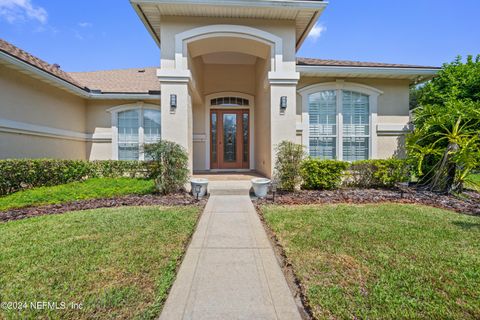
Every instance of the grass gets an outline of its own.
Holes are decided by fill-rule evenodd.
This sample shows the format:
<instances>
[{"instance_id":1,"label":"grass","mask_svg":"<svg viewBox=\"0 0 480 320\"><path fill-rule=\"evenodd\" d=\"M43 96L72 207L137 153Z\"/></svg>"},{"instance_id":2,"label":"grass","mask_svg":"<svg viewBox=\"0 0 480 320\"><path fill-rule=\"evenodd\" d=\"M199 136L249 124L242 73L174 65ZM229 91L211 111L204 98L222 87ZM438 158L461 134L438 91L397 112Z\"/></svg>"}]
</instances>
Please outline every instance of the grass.
<instances>
[{"instance_id":1,"label":"grass","mask_svg":"<svg viewBox=\"0 0 480 320\"><path fill-rule=\"evenodd\" d=\"M267 206L262 209L267 223L276 234L302 285L316 319L399 319L480 319L480 218L462 215L448 211L422 206L394 204L376 205L339 205L282 207L278 206Z\"/></svg>"},{"instance_id":2,"label":"grass","mask_svg":"<svg viewBox=\"0 0 480 320\"><path fill-rule=\"evenodd\" d=\"M0 197L0 211L30 206L34 206L50 204L55 204L80 200L100 198L105 198L133 194L146 194L154 192L155 188L153 180L122 178L95 178L80 182L75 182L62 185L47 187L41 187L17 192L6 196Z\"/></svg>"},{"instance_id":3,"label":"grass","mask_svg":"<svg viewBox=\"0 0 480 320\"><path fill-rule=\"evenodd\" d=\"M200 209L195 207L127 207L112 209L102 209L39 217L0 224L0 302L12 301L31 302L44 301L48 302L81 303L83 309L75 310L68 307L64 310L35 310L30 307L20 313L0 309L0 319L39 319L153 319L159 315L168 290L174 279L177 263L183 253L186 242L193 231Z\"/></svg>"}]
</instances>

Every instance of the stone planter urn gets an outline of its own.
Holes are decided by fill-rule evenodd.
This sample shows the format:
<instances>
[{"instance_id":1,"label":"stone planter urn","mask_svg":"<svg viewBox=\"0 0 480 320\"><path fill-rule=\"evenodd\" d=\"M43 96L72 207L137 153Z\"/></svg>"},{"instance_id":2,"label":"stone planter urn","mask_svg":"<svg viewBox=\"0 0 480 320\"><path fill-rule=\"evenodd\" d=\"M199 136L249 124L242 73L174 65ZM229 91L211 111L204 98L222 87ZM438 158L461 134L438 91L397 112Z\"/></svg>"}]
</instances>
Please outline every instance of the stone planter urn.
<instances>
[{"instance_id":1,"label":"stone planter urn","mask_svg":"<svg viewBox=\"0 0 480 320\"><path fill-rule=\"evenodd\" d=\"M199 199L204 197L207 193L208 187L208 179L200 178L194 178L190 180L191 186L191 192L193 196Z\"/></svg>"},{"instance_id":2,"label":"stone planter urn","mask_svg":"<svg viewBox=\"0 0 480 320\"><path fill-rule=\"evenodd\" d=\"M255 194L258 198L265 198L267 195L269 187L271 183L271 180L264 178L255 178L251 180Z\"/></svg>"}]
</instances>

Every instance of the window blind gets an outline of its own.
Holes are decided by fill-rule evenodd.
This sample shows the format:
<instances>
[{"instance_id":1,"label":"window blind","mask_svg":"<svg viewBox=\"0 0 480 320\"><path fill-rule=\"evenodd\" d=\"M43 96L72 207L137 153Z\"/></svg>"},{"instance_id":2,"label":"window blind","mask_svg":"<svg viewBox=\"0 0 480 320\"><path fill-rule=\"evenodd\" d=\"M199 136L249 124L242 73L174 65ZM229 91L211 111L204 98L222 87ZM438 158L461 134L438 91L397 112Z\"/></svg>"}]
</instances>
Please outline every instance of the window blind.
<instances>
[{"instance_id":1,"label":"window blind","mask_svg":"<svg viewBox=\"0 0 480 320\"><path fill-rule=\"evenodd\" d=\"M311 94L309 97L309 132L310 136L309 147L310 156L323 159L336 159L336 140L337 122L336 93L335 89Z\"/></svg>"}]
</instances>

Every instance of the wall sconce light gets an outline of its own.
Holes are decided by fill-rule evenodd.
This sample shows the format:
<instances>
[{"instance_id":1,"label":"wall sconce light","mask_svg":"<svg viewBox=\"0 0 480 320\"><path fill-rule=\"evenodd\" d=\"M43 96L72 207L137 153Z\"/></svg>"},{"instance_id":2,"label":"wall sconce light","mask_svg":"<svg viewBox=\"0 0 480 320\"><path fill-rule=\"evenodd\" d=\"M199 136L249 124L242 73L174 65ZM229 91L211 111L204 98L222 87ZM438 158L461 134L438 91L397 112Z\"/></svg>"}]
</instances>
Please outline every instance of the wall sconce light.
<instances>
[{"instance_id":1,"label":"wall sconce light","mask_svg":"<svg viewBox=\"0 0 480 320\"><path fill-rule=\"evenodd\" d=\"M280 100L280 110L283 114L284 113L287 107L287 96L282 96Z\"/></svg>"},{"instance_id":2,"label":"wall sconce light","mask_svg":"<svg viewBox=\"0 0 480 320\"><path fill-rule=\"evenodd\" d=\"M175 94L171 94L170 97L170 105L171 111L175 111L177 107L177 95Z\"/></svg>"}]
</instances>

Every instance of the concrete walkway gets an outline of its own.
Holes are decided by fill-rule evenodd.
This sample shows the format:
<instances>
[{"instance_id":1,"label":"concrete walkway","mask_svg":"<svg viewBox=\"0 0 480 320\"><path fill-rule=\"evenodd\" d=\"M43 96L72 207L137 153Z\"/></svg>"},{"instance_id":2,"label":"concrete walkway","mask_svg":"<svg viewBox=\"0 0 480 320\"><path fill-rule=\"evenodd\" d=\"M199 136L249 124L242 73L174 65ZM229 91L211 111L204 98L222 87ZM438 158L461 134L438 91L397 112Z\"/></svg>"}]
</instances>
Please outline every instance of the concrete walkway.
<instances>
[{"instance_id":1,"label":"concrete walkway","mask_svg":"<svg viewBox=\"0 0 480 320\"><path fill-rule=\"evenodd\" d=\"M210 184L211 196L204 211L161 315L160 320L191 319L302 319L280 268L261 222L248 195L249 181L223 181Z\"/></svg>"}]
</instances>

